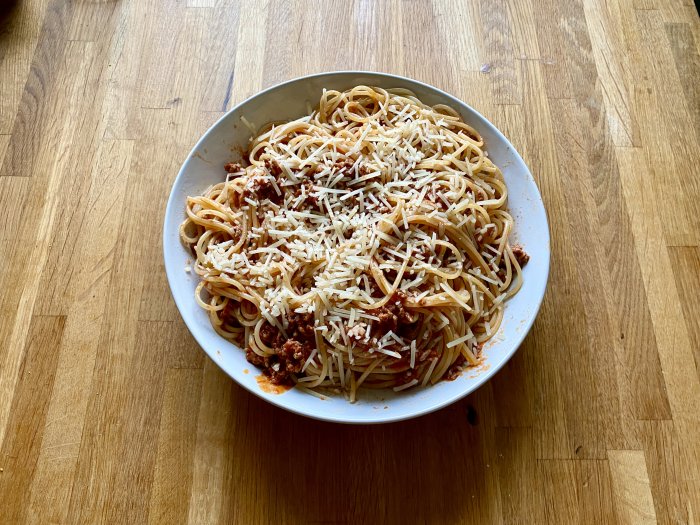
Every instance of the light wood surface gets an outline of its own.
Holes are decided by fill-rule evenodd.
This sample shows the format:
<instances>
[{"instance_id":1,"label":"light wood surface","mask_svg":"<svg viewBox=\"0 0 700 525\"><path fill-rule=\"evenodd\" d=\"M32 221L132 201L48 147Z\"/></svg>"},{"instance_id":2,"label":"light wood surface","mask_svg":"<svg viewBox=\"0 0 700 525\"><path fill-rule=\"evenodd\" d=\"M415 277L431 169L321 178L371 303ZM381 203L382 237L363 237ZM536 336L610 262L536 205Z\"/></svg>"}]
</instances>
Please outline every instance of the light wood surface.
<instances>
[{"instance_id":1,"label":"light wood surface","mask_svg":"<svg viewBox=\"0 0 700 525\"><path fill-rule=\"evenodd\" d=\"M287 0L29 0L3 3L0 21L0 523L655 523L699 523L700 514L700 21L691 0L456 1ZM435 85L466 100L502 129L522 154L536 178L548 211L552 236L552 266L548 291L539 318L517 355L492 381L464 400L434 414L408 422L375 427L353 427L316 422L275 409L237 386L204 356L184 327L168 291L162 260L161 231L165 202L178 168L196 139L226 110L262 88L302 74L340 69L368 69L403 74Z\"/></svg>"}]
</instances>

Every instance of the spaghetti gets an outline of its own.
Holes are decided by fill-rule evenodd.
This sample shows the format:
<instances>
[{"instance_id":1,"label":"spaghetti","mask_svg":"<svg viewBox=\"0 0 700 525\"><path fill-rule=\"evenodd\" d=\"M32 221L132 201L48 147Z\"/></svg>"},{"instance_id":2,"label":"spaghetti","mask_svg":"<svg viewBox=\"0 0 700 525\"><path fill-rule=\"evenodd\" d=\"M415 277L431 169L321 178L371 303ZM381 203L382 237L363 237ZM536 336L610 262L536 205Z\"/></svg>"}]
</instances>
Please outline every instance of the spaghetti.
<instances>
[{"instance_id":1,"label":"spaghetti","mask_svg":"<svg viewBox=\"0 0 700 525\"><path fill-rule=\"evenodd\" d=\"M197 258L194 267L201 280L196 290L196 301L206 310L217 333L246 350L246 357L276 383L293 383L305 390L328 387L343 390L353 402L359 388L392 388L397 391L456 377L462 368L478 364L482 345L494 336L503 320L504 302L518 291L522 284L521 268L529 258L522 249L508 243L514 220L506 209L507 189L501 172L488 157L481 136L447 105L425 106L410 91L359 86L344 92L324 90L317 109L309 115L287 123L266 125L251 141L246 165L226 164L226 180L187 200L187 217L181 226L181 238Z\"/></svg>"}]
</instances>

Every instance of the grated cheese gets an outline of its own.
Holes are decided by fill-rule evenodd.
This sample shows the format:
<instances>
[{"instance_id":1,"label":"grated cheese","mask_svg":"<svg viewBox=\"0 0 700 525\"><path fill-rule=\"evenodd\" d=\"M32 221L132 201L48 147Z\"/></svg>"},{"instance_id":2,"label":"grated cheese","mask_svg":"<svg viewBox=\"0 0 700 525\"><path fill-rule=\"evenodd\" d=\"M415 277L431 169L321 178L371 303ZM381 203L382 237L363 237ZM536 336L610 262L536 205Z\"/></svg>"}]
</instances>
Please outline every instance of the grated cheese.
<instances>
[{"instance_id":1,"label":"grated cheese","mask_svg":"<svg viewBox=\"0 0 700 525\"><path fill-rule=\"evenodd\" d=\"M346 388L366 380L368 354L384 369L398 359L408 359L410 368L425 374L393 389L399 391L431 380L439 359L423 364L429 348L452 348L477 341L471 329L447 343L442 332L451 320L431 304L459 306L466 318L479 314L474 330L481 338L494 336L491 323L501 318L505 294L500 276L512 222L493 223L494 211L505 216L502 177L497 169L481 170L482 165L493 168L480 142L472 139L457 115L423 106L400 94L377 99L370 113L357 120L340 120L339 112L331 112L319 120L319 109L304 118L272 126L251 141L251 165L226 178L226 182L209 189L205 195L188 199L188 211L200 212L208 239L195 247L197 261L194 270L209 286L205 286L213 301L217 293L233 302L244 299L254 303L262 316L286 336L287 314L316 312L315 335L329 346L320 353L315 347L303 364L302 372L326 370L328 374L313 385L334 384ZM363 306L377 301L374 280L379 271L379 289L402 292L409 298L408 309L419 306L423 333L408 342L392 331L378 331L379 311ZM240 195L234 206L224 198L226 193ZM355 378L355 363L360 363L362 375ZM300 383L315 382L315 378L300 377ZM338 94L343 102L348 103L347 94ZM252 124L242 116L243 123L252 129ZM235 227L240 229L240 239L234 235ZM248 337L252 328L241 330Z\"/></svg>"}]
</instances>

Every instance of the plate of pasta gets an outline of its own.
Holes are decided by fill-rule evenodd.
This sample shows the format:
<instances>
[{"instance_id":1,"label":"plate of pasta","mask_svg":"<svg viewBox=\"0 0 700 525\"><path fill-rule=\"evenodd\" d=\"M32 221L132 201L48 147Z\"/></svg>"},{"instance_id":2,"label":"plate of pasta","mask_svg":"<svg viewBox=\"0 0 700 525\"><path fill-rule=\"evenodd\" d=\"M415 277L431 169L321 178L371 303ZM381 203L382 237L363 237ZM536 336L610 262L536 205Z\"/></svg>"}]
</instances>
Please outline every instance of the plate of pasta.
<instances>
[{"instance_id":1,"label":"plate of pasta","mask_svg":"<svg viewBox=\"0 0 700 525\"><path fill-rule=\"evenodd\" d=\"M166 273L175 302L191 333L210 358L244 388L280 407L314 418L347 423L375 423L401 420L434 411L472 392L491 377L516 352L535 319L546 289L550 258L549 231L543 202L531 173L513 146L490 122L462 101L432 86L403 77L371 72L334 72L295 79L263 91L233 108L206 132L185 160L172 188L166 211L163 241Z\"/></svg>"}]
</instances>

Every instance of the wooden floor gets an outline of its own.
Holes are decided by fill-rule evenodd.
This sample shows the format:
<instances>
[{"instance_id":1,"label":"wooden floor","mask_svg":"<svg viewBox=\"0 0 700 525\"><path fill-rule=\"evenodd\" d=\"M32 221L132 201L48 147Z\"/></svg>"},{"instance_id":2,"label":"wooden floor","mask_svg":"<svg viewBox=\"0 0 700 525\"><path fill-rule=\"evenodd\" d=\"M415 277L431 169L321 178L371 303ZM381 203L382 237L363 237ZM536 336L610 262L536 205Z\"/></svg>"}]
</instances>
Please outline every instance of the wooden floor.
<instances>
[{"instance_id":1,"label":"wooden floor","mask_svg":"<svg viewBox=\"0 0 700 525\"><path fill-rule=\"evenodd\" d=\"M700 21L691 0L372 1L282 0L24 0L2 4L0 33L0 523L552 523L700 523ZM304 74L337 69L371 69L403 74L435 85L465 99L503 130L521 152L537 180L549 214L553 254L549 287L539 318L518 354L492 381L461 402L432 415L404 423L373 427L352 427L315 422L271 407L241 389L206 359L185 328L170 297L162 264L161 230L166 199L178 168L197 138L227 109L264 87Z\"/></svg>"}]
</instances>

